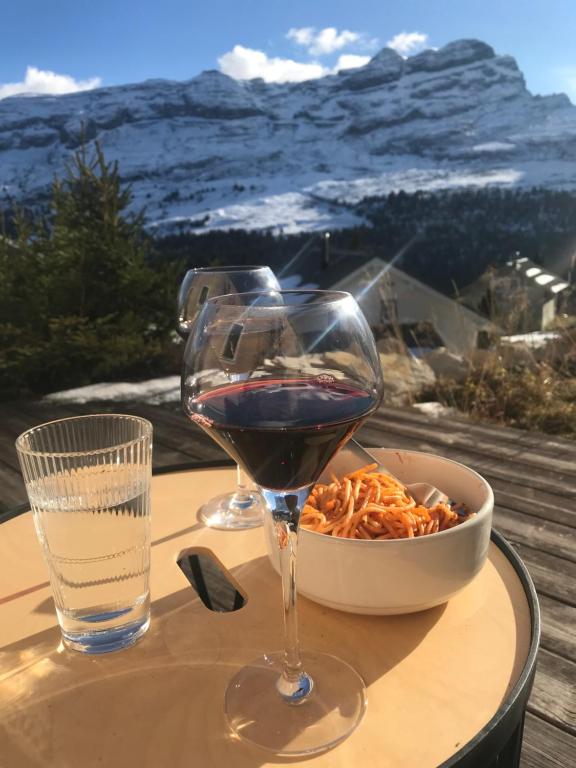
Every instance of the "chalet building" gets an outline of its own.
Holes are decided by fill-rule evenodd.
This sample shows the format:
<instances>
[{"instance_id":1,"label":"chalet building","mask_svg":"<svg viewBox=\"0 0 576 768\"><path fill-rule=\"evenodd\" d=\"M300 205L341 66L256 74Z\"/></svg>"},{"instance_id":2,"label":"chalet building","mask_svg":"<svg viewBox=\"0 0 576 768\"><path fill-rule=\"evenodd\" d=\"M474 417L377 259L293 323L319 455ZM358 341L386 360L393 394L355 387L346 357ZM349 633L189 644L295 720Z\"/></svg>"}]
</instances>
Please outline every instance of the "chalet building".
<instances>
[{"instance_id":1,"label":"chalet building","mask_svg":"<svg viewBox=\"0 0 576 768\"><path fill-rule=\"evenodd\" d=\"M557 314L559 301L569 285L567 281L525 257L516 257L502 266L491 267L475 282L462 292L462 301L470 308L491 319L509 333L527 333L545 330L551 326Z\"/></svg>"},{"instance_id":2,"label":"chalet building","mask_svg":"<svg viewBox=\"0 0 576 768\"><path fill-rule=\"evenodd\" d=\"M477 313L433 289L391 264L375 256L338 249L328 250L327 243L323 254L313 253L308 254L293 265L294 275L299 277L299 285L312 286L324 289L344 290L353 294L359 303L371 327L381 332L392 330L401 335L409 348L444 346L450 351L459 354L466 354L476 347L480 332L495 333L495 326ZM290 287L297 285L293 281ZM287 282L284 275L283 284Z\"/></svg>"}]
</instances>

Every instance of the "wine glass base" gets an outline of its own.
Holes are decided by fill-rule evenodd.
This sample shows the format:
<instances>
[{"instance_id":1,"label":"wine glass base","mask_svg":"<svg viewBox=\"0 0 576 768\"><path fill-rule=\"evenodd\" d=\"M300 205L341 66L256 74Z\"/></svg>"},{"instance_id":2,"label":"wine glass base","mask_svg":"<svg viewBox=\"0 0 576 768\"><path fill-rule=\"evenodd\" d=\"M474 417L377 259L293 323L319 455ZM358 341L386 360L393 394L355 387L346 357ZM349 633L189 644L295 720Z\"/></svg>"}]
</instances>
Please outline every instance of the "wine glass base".
<instances>
[{"instance_id":1,"label":"wine glass base","mask_svg":"<svg viewBox=\"0 0 576 768\"><path fill-rule=\"evenodd\" d=\"M259 494L251 492L242 494L230 493L215 497L202 506L199 517L206 526L223 530L236 530L254 528L262 525L264 520L265 506L263 499Z\"/></svg>"},{"instance_id":2,"label":"wine glass base","mask_svg":"<svg viewBox=\"0 0 576 768\"><path fill-rule=\"evenodd\" d=\"M305 756L326 751L346 739L361 721L366 709L366 688L360 675L345 662L331 655L318 652L302 652L303 667L313 680L312 691L306 699L294 704L288 703L278 692L277 683L281 673L284 654L280 652L262 656L240 670L230 682L225 695L225 714L233 734L242 740L280 756Z\"/></svg>"}]
</instances>

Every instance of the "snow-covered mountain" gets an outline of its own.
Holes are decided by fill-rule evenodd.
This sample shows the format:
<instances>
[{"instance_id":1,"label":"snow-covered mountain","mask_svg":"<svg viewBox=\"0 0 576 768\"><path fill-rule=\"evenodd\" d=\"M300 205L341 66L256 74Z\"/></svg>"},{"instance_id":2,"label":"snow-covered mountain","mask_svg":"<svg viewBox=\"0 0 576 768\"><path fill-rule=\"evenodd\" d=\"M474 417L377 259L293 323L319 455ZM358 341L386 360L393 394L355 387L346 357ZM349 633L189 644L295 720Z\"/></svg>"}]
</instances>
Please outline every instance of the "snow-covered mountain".
<instances>
[{"instance_id":1,"label":"snow-covered mountain","mask_svg":"<svg viewBox=\"0 0 576 768\"><path fill-rule=\"evenodd\" d=\"M131 182L137 208L145 207L151 230L165 232L177 228L271 228L287 232L346 226L358 221L350 205L365 196L399 190L444 189L468 185L541 185L560 188L576 188L576 108L565 95L531 96L513 57L496 55L491 46L477 40L464 40L405 59L387 47L362 67L302 83L268 84L261 80L237 81L216 71L207 71L187 82L153 81L62 96L13 97L0 101L0 197L28 202L40 201L83 136L99 140L108 160L118 160L124 181Z\"/></svg>"}]
</instances>

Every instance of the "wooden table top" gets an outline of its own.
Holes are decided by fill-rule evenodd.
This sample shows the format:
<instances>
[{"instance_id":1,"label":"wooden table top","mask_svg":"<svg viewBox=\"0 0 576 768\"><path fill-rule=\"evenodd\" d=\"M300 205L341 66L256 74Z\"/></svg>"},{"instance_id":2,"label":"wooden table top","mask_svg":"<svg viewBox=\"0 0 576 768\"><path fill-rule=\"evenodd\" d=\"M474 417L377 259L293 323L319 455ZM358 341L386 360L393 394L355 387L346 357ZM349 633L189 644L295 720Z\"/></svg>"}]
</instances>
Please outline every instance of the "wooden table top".
<instances>
[{"instance_id":1,"label":"wooden table top","mask_svg":"<svg viewBox=\"0 0 576 768\"><path fill-rule=\"evenodd\" d=\"M147 634L134 648L96 658L67 650L61 644L47 576L30 513L15 518L0 526L0 765L18 768L41 765L62 768L187 766L253 768L286 762L230 738L223 715L223 696L227 682L242 664L281 645L280 581L266 558L263 529L231 532L209 530L196 521L199 506L213 496L233 487L236 474L230 469L216 469L154 476L152 495L152 624ZM522 584L505 554L492 542L488 561L476 580L447 604L418 614L388 617L357 616L326 609L301 597L299 605L302 647L339 654L359 671L368 685L368 711L364 720L350 738L330 752L291 765L369 768L438 766L471 740L499 709L520 676L528 656L531 634L530 608ZM244 609L231 613L212 613L202 603L176 564L178 553L191 546L211 549L249 597Z\"/></svg>"}]
</instances>

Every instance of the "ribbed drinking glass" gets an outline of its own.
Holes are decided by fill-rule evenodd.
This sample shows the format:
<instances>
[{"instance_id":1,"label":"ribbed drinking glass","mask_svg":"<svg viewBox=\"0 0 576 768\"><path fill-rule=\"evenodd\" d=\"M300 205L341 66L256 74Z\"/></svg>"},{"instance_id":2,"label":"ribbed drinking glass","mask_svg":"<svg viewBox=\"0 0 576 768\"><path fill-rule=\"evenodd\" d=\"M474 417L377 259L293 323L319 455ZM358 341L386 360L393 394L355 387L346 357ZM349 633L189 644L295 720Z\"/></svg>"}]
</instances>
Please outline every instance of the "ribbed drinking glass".
<instances>
[{"instance_id":1,"label":"ribbed drinking glass","mask_svg":"<svg viewBox=\"0 0 576 768\"><path fill-rule=\"evenodd\" d=\"M49 571L57 616L65 643L73 649L90 653L101 653L120 649L133 643L148 629L150 618L149 579L150 557L150 498L152 425L144 419L124 415L104 414L69 418L44 424L31 429L19 436L16 446L34 519L35 527Z\"/></svg>"}]
</instances>

